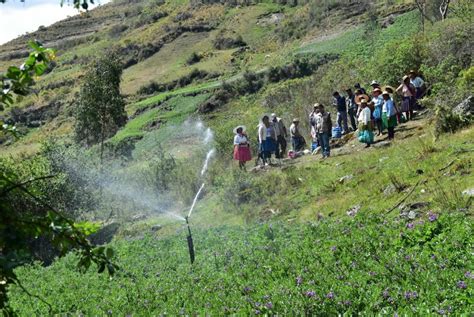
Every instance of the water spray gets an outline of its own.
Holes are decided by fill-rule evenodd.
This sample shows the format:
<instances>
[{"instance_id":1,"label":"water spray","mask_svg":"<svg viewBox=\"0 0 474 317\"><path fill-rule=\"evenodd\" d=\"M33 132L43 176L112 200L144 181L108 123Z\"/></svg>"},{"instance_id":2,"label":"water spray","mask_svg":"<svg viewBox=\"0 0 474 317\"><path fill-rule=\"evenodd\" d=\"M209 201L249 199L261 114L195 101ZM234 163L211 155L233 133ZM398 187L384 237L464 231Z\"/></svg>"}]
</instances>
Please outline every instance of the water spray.
<instances>
[{"instance_id":1,"label":"water spray","mask_svg":"<svg viewBox=\"0 0 474 317\"><path fill-rule=\"evenodd\" d=\"M205 185L205 183L203 182L196 194L194 198L191 206L189 210L188 214L185 218L185 220L188 230L187 243L188 241L188 247L190 258L191 264L193 264L195 259L195 254L193 240L191 231L189 223L189 219L193 211L199 197ZM214 155L215 151L216 150L212 149L207 154L200 174L202 178L206 172L207 171L209 162L213 155ZM208 133L211 137L212 136L212 132L208 128Z\"/></svg>"}]
</instances>

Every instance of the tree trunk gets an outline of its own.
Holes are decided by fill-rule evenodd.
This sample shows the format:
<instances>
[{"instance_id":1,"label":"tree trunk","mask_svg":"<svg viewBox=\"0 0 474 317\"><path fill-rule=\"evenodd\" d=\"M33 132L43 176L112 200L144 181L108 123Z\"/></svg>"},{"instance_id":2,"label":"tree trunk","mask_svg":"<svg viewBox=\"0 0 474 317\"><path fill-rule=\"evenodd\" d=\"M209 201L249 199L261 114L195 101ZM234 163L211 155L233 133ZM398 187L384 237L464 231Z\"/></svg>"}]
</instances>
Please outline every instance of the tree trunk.
<instances>
[{"instance_id":1,"label":"tree trunk","mask_svg":"<svg viewBox=\"0 0 474 317\"><path fill-rule=\"evenodd\" d=\"M440 5L439 9L441 16L442 20L445 20L447 16L448 12L449 4L450 4L450 0L443 0Z\"/></svg>"}]
</instances>

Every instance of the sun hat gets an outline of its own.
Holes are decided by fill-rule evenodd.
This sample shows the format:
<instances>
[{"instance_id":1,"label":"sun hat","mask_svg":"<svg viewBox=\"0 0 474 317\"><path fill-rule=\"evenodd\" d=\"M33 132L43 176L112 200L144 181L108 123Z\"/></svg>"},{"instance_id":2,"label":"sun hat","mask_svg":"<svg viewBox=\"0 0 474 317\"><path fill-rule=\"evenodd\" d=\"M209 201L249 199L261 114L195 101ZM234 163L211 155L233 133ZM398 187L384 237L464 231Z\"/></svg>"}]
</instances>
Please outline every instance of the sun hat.
<instances>
[{"instance_id":1,"label":"sun hat","mask_svg":"<svg viewBox=\"0 0 474 317\"><path fill-rule=\"evenodd\" d=\"M382 93L382 95L389 95L391 94L387 91L385 89Z\"/></svg>"},{"instance_id":2,"label":"sun hat","mask_svg":"<svg viewBox=\"0 0 474 317\"><path fill-rule=\"evenodd\" d=\"M383 91L381 89L377 87L377 89L376 87L373 91L373 93L377 92L381 93Z\"/></svg>"},{"instance_id":3,"label":"sun hat","mask_svg":"<svg viewBox=\"0 0 474 317\"><path fill-rule=\"evenodd\" d=\"M416 74L417 72L416 71L412 69L412 70L409 71L409 74Z\"/></svg>"},{"instance_id":4,"label":"sun hat","mask_svg":"<svg viewBox=\"0 0 474 317\"><path fill-rule=\"evenodd\" d=\"M240 126L235 127L233 131L235 135L236 133L237 135L237 130L240 128L242 128L242 132L245 132L246 131L246 127L242 125L238 125Z\"/></svg>"},{"instance_id":5,"label":"sun hat","mask_svg":"<svg viewBox=\"0 0 474 317\"><path fill-rule=\"evenodd\" d=\"M377 81L373 80L370 85L370 86L374 86L375 85L379 86L379 83Z\"/></svg>"},{"instance_id":6,"label":"sun hat","mask_svg":"<svg viewBox=\"0 0 474 317\"><path fill-rule=\"evenodd\" d=\"M410 77L408 75L404 75L402 79L404 80L402 81L404 81Z\"/></svg>"},{"instance_id":7,"label":"sun hat","mask_svg":"<svg viewBox=\"0 0 474 317\"><path fill-rule=\"evenodd\" d=\"M320 103L315 103L313 106L313 108L318 108L320 105Z\"/></svg>"},{"instance_id":8,"label":"sun hat","mask_svg":"<svg viewBox=\"0 0 474 317\"><path fill-rule=\"evenodd\" d=\"M357 95L355 98L355 102L356 104L360 104L362 99L366 100L366 101L370 99L368 95L364 94L360 94L362 95Z\"/></svg>"},{"instance_id":9,"label":"sun hat","mask_svg":"<svg viewBox=\"0 0 474 317\"><path fill-rule=\"evenodd\" d=\"M292 123L299 122L301 121L297 118L295 118L291 121L294 122Z\"/></svg>"},{"instance_id":10,"label":"sun hat","mask_svg":"<svg viewBox=\"0 0 474 317\"><path fill-rule=\"evenodd\" d=\"M276 113L272 113L271 116L271 118L276 118L277 117Z\"/></svg>"},{"instance_id":11,"label":"sun hat","mask_svg":"<svg viewBox=\"0 0 474 317\"><path fill-rule=\"evenodd\" d=\"M391 94L393 94L395 92L395 88L391 86L387 85L383 87L382 90Z\"/></svg>"}]
</instances>

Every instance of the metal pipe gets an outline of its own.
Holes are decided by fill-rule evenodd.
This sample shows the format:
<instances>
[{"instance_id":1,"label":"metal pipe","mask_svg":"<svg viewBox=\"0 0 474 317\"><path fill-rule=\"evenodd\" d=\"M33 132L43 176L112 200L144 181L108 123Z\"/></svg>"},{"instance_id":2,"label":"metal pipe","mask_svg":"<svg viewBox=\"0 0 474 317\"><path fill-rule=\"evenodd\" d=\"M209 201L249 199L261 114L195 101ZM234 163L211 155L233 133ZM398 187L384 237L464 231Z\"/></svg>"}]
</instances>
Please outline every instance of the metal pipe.
<instances>
[{"instance_id":1,"label":"metal pipe","mask_svg":"<svg viewBox=\"0 0 474 317\"><path fill-rule=\"evenodd\" d=\"M188 247L190 258L191 264L193 264L195 259L195 257L193 241L192 235L188 219L188 217L185 217L186 222L188 230L187 243L188 241Z\"/></svg>"}]
</instances>

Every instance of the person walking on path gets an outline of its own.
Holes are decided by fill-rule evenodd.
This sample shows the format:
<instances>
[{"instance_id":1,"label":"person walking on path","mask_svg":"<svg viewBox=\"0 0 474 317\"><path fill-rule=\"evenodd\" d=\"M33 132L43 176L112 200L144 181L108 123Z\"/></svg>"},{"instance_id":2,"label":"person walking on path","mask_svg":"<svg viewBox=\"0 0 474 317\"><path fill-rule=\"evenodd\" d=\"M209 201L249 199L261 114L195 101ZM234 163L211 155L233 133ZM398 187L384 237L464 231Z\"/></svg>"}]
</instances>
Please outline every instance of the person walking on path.
<instances>
[{"instance_id":1,"label":"person walking on path","mask_svg":"<svg viewBox=\"0 0 474 317\"><path fill-rule=\"evenodd\" d=\"M294 152L298 152L304 149L305 143L305 142L304 138L300 132L299 125L299 119L295 118L295 120L294 118L290 127L290 134L292 142L292 147Z\"/></svg>"},{"instance_id":2,"label":"person walking on path","mask_svg":"<svg viewBox=\"0 0 474 317\"><path fill-rule=\"evenodd\" d=\"M259 126L258 130L259 144L260 151L262 155L263 164L268 165L271 161L271 153L275 152L276 144L276 136L275 131L270 122L269 117L266 115L262 117L262 121Z\"/></svg>"},{"instance_id":3,"label":"person walking on path","mask_svg":"<svg viewBox=\"0 0 474 317\"><path fill-rule=\"evenodd\" d=\"M373 107L373 118L378 130L378 136L380 136L383 134L382 115L382 107L384 102L382 97L381 94L382 92L380 88L375 88L372 93L373 97L371 103L372 101Z\"/></svg>"},{"instance_id":4,"label":"person walking on path","mask_svg":"<svg viewBox=\"0 0 474 317\"><path fill-rule=\"evenodd\" d=\"M319 145L322 149L323 159L330 156L330 146L329 141L332 128L332 123L330 113L325 111L325 107L320 103L318 107L320 111L317 113L316 120L316 132L318 137Z\"/></svg>"},{"instance_id":5,"label":"person walking on path","mask_svg":"<svg viewBox=\"0 0 474 317\"><path fill-rule=\"evenodd\" d=\"M347 110L346 101L344 97L339 94L336 90L333 94L334 100L333 105L336 107L337 111L337 122L338 126L342 129L342 134L344 134L348 133Z\"/></svg>"},{"instance_id":6,"label":"person walking on path","mask_svg":"<svg viewBox=\"0 0 474 317\"><path fill-rule=\"evenodd\" d=\"M405 75L402 80L402 82L396 90L396 92L402 96L401 112L405 114L406 120L413 119L413 110L416 91L415 87L411 84L409 76Z\"/></svg>"},{"instance_id":7,"label":"person walking on path","mask_svg":"<svg viewBox=\"0 0 474 317\"><path fill-rule=\"evenodd\" d=\"M382 119L384 127L386 127L388 131L388 139L390 140L394 139L395 131L395 127L397 124L397 111L394 103L391 97L390 96L389 92L385 91L382 94L382 95L384 102L382 112Z\"/></svg>"},{"instance_id":8,"label":"person walking on path","mask_svg":"<svg viewBox=\"0 0 474 317\"><path fill-rule=\"evenodd\" d=\"M352 89L348 88L346 91L347 94L346 103L348 110L348 114L352 129L354 132L357 128L356 119L357 110L358 106L355 102L355 96L353 92L352 93Z\"/></svg>"},{"instance_id":9,"label":"person walking on path","mask_svg":"<svg viewBox=\"0 0 474 317\"><path fill-rule=\"evenodd\" d=\"M271 116L272 121L271 122L273 125L277 139L276 140L276 150L275 155L277 159L281 159L283 158L287 148L287 140L286 142L287 134L287 130L285 125L281 118L279 117L274 113Z\"/></svg>"},{"instance_id":10,"label":"person walking on path","mask_svg":"<svg viewBox=\"0 0 474 317\"><path fill-rule=\"evenodd\" d=\"M366 148L370 147L374 140L374 135L372 131L372 127L371 112L369 106L368 108L367 100L361 98L360 104L360 108L361 108L358 119L359 124L358 131L358 138L361 143L366 143Z\"/></svg>"},{"instance_id":11,"label":"person walking on path","mask_svg":"<svg viewBox=\"0 0 474 317\"><path fill-rule=\"evenodd\" d=\"M233 153L234 160L238 160L240 169L245 169L246 162L251 160L250 144L245 131L246 130L244 126L239 126L234 129L235 136L234 139L234 155Z\"/></svg>"}]
</instances>

